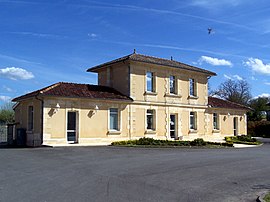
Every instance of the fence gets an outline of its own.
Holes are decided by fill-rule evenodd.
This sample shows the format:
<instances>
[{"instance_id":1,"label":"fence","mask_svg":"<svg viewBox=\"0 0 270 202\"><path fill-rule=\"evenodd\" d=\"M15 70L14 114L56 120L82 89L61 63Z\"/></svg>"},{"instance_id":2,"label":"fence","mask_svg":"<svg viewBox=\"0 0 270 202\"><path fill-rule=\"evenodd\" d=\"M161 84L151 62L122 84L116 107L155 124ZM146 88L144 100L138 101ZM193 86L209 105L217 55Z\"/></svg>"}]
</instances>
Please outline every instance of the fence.
<instances>
[{"instance_id":1,"label":"fence","mask_svg":"<svg viewBox=\"0 0 270 202\"><path fill-rule=\"evenodd\" d=\"M0 144L7 144L8 140L7 129L8 129L7 125L3 124L0 124Z\"/></svg>"}]
</instances>

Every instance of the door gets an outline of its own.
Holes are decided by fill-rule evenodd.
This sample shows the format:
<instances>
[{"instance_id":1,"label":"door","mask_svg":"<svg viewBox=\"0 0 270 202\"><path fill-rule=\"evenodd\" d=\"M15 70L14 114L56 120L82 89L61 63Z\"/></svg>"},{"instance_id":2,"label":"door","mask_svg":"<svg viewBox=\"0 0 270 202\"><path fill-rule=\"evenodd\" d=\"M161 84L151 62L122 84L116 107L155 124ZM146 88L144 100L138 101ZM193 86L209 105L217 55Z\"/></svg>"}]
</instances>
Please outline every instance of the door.
<instances>
[{"instance_id":1,"label":"door","mask_svg":"<svg viewBox=\"0 0 270 202\"><path fill-rule=\"evenodd\" d=\"M170 137L174 139L176 139L176 115L172 114L170 116Z\"/></svg>"},{"instance_id":2,"label":"door","mask_svg":"<svg viewBox=\"0 0 270 202\"><path fill-rule=\"evenodd\" d=\"M233 120L233 125L234 127L233 128L234 136L237 136L238 134L238 121L237 117L234 117Z\"/></svg>"},{"instance_id":3,"label":"door","mask_svg":"<svg viewBox=\"0 0 270 202\"><path fill-rule=\"evenodd\" d=\"M76 136L77 130L76 130L77 128L77 122L76 124L77 113L75 112L68 112L67 117L67 141L70 143L76 143L77 141L77 134Z\"/></svg>"}]
</instances>

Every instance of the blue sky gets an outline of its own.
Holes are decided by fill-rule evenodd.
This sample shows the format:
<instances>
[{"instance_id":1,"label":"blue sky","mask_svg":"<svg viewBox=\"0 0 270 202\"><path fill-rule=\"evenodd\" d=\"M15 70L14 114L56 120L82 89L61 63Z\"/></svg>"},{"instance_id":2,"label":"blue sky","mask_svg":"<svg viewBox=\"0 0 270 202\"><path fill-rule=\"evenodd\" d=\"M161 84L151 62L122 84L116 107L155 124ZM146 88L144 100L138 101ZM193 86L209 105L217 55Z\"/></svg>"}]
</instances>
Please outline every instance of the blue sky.
<instances>
[{"instance_id":1,"label":"blue sky","mask_svg":"<svg viewBox=\"0 0 270 202\"><path fill-rule=\"evenodd\" d=\"M210 0L169 0L165 1L157 0L118 1L64 0L29 0L24 1L16 0L0 0L0 104L15 97L60 81L97 84L97 75L90 73L86 73L86 68L132 53L134 48L141 54L170 59L171 55L176 60L216 72L218 76L210 78L210 89L215 89L219 84L227 79L246 79L251 86L252 96L270 95L270 2L266 0ZM208 28L212 28L212 33L208 34Z\"/></svg>"}]
</instances>

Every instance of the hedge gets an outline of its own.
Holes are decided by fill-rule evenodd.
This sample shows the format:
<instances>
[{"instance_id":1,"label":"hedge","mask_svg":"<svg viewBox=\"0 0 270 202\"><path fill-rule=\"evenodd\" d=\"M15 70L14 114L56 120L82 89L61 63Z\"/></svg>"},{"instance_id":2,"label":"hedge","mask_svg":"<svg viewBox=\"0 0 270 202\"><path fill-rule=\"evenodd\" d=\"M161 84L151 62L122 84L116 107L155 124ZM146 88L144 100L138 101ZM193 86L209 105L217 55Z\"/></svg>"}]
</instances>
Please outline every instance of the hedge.
<instances>
[{"instance_id":1,"label":"hedge","mask_svg":"<svg viewBox=\"0 0 270 202\"><path fill-rule=\"evenodd\" d=\"M255 137L265 137L270 138L270 121L248 121L248 125L247 130L248 135Z\"/></svg>"},{"instance_id":2,"label":"hedge","mask_svg":"<svg viewBox=\"0 0 270 202\"><path fill-rule=\"evenodd\" d=\"M138 145L155 146L197 146L209 146L213 145L215 146L232 147L233 145L232 143L228 142L225 143L211 142L204 141L202 138L198 138L192 141L177 141L163 140L159 140L151 138L145 138L145 137L137 140L133 140L123 141L112 142L111 145L116 146L134 146Z\"/></svg>"}]
</instances>

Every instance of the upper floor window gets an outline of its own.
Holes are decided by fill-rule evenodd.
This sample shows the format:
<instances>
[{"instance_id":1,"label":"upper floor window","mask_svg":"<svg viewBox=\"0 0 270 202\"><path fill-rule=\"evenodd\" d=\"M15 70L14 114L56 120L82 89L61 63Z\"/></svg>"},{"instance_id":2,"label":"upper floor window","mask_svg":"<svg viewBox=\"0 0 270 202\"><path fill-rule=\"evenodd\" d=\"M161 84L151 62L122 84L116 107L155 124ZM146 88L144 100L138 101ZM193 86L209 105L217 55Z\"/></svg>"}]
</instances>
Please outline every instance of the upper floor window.
<instances>
[{"instance_id":1,"label":"upper floor window","mask_svg":"<svg viewBox=\"0 0 270 202\"><path fill-rule=\"evenodd\" d=\"M192 96L196 96L196 91L195 80L193 79L189 79L189 86L190 90L189 95Z\"/></svg>"},{"instance_id":2,"label":"upper floor window","mask_svg":"<svg viewBox=\"0 0 270 202\"><path fill-rule=\"evenodd\" d=\"M146 90L149 92L154 92L155 91L154 88L154 73L152 72L147 72L146 75L147 85L146 83L147 87L146 85Z\"/></svg>"},{"instance_id":3,"label":"upper floor window","mask_svg":"<svg viewBox=\"0 0 270 202\"><path fill-rule=\"evenodd\" d=\"M214 130L218 130L219 128L219 126L218 123L219 125L218 121L219 123L218 118L218 114L217 113L213 113L213 126Z\"/></svg>"},{"instance_id":4,"label":"upper floor window","mask_svg":"<svg viewBox=\"0 0 270 202\"><path fill-rule=\"evenodd\" d=\"M155 130L155 126L154 122L155 118L154 110L148 109L147 112L146 116L147 122L147 130Z\"/></svg>"},{"instance_id":5,"label":"upper floor window","mask_svg":"<svg viewBox=\"0 0 270 202\"><path fill-rule=\"evenodd\" d=\"M117 108L110 108L110 130L119 130L119 112Z\"/></svg>"},{"instance_id":6,"label":"upper floor window","mask_svg":"<svg viewBox=\"0 0 270 202\"><path fill-rule=\"evenodd\" d=\"M33 130L33 121L34 111L33 106L29 106L28 109L28 130L31 131Z\"/></svg>"},{"instance_id":7,"label":"upper floor window","mask_svg":"<svg viewBox=\"0 0 270 202\"><path fill-rule=\"evenodd\" d=\"M197 129L196 118L196 112L190 112L190 129L195 130Z\"/></svg>"},{"instance_id":8,"label":"upper floor window","mask_svg":"<svg viewBox=\"0 0 270 202\"><path fill-rule=\"evenodd\" d=\"M170 94L176 94L176 80L175 76L170 76L169 79L170 90Z\"/></svg>"}]
</instances>

